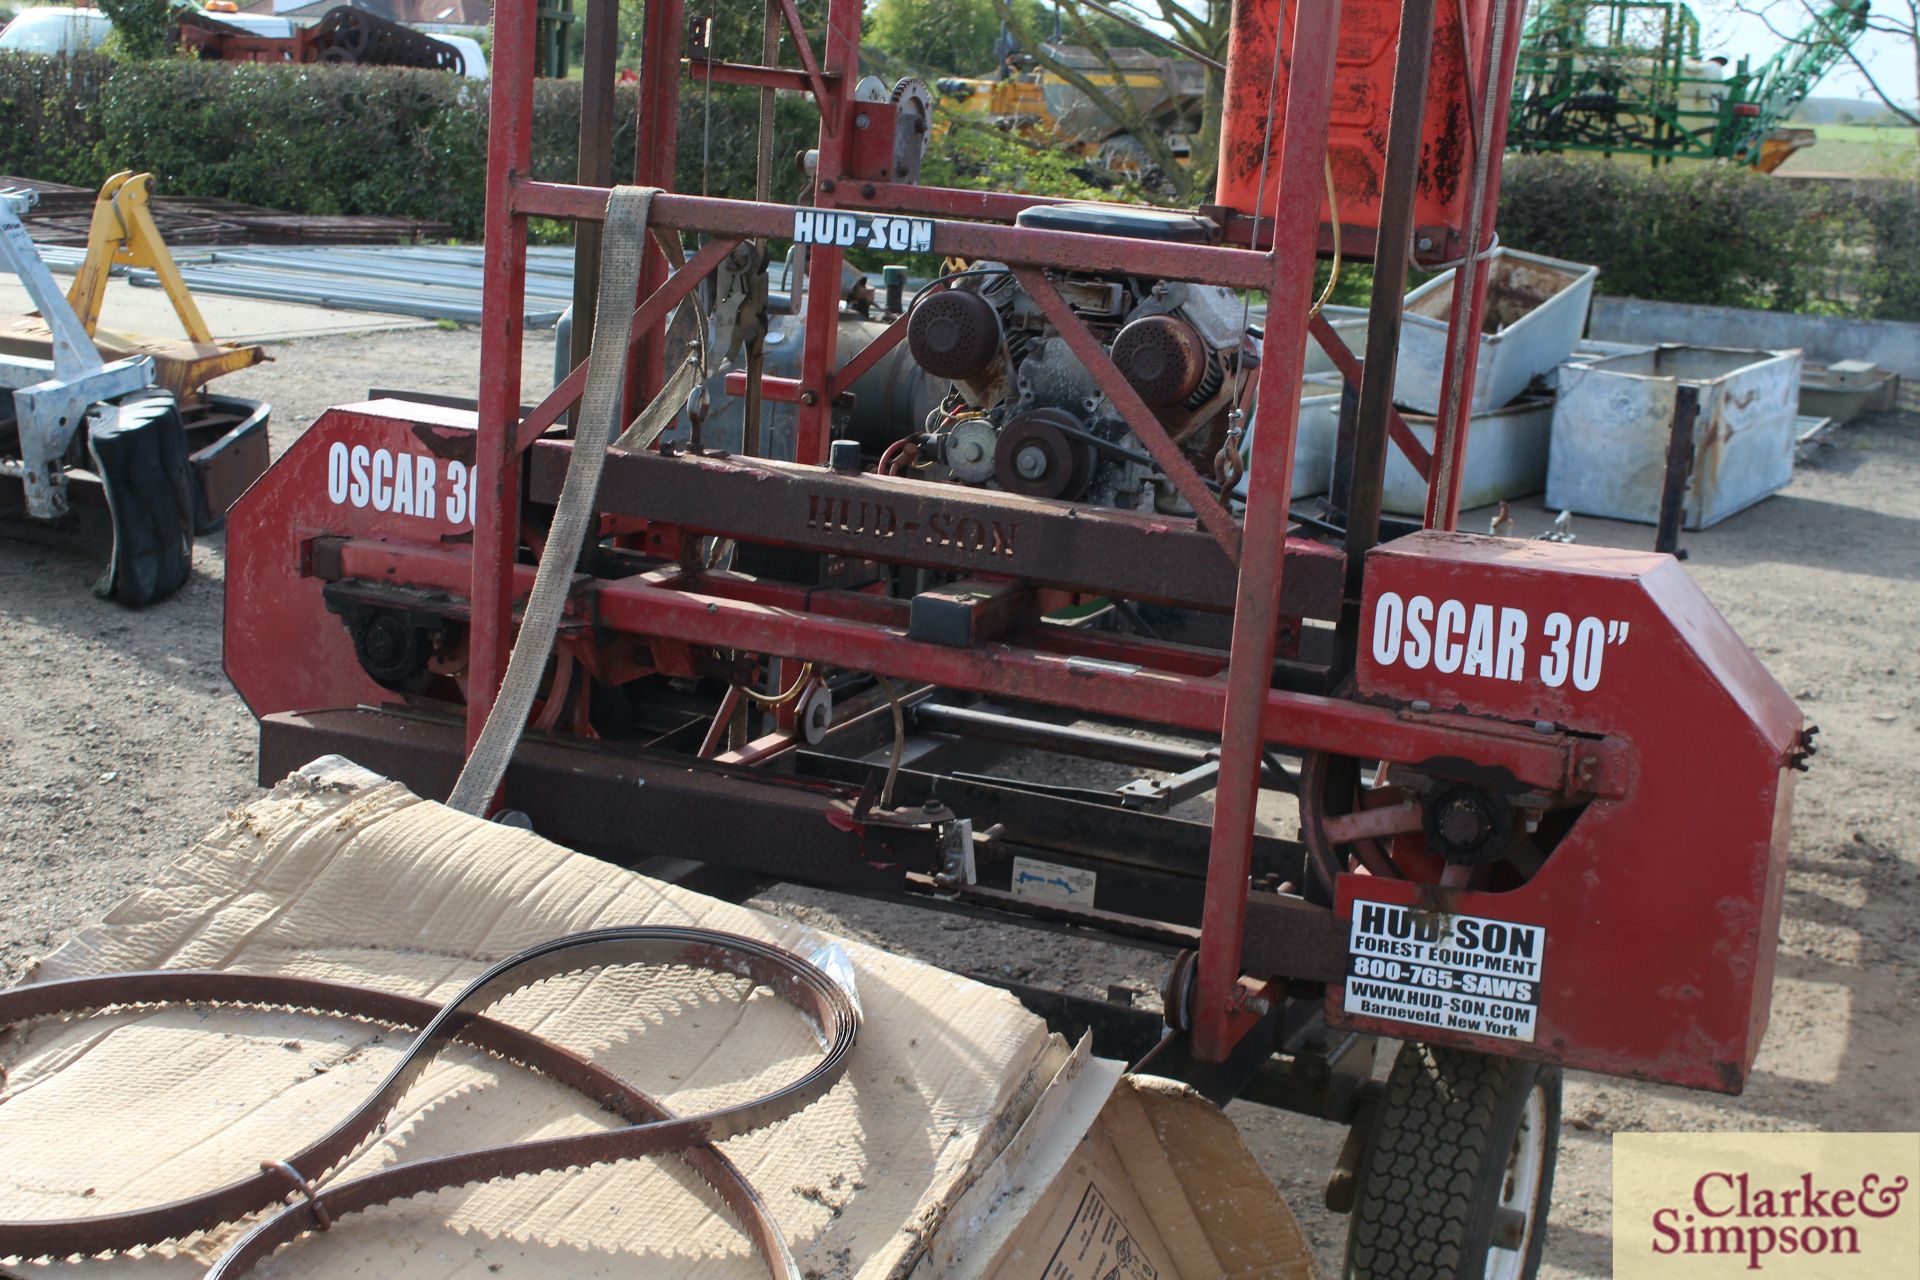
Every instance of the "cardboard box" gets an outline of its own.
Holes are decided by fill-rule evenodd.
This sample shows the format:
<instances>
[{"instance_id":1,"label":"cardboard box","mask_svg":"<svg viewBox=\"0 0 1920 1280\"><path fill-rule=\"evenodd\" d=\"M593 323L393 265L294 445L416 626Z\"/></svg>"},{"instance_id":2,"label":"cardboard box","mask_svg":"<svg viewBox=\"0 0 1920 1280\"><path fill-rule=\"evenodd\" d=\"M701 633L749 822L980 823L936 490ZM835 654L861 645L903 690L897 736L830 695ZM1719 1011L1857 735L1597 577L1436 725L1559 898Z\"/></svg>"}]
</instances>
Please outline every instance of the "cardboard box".
<instances>
[{"instance_id":1,"label":"cardboard box","mask_svg":"<svg viewBox=\"0 0 1920 1280\"><path fill-rule=\"evenodd\" d=\"M1306 1246L1290 1214L1218 1111L1177 1085L1121 1079L1119 1067L1067 1046L1007 994L936 968L641 877L503 826L460 815L338 759L314 763L229 820L143 889L37 965L30 981L158 966L298 972L445 998L491 961L558 934L609 924L698 924L768 939L819 957L856 987L866 1018L848 1076L826 1097L783 1123L726 1142L725 1149L767 1201L808 1277L1094 1275L1147 1276L1312 1275ZM0 1218L25 1219L125 1210L208 1188L300 1147L373 1088L411 1037L387 1028L294 1012L186 1007L29 1024L0 1032ZM450 1277L757 1276L765 1272L710 1190L675 1160L627 1162L439 1193L351 1218L282 1252L266 1268L274 1274ZM507 1000L495 1013L588 1054L682 1113L792 1078L818 1050L810 1031L783 1003L727 978L673 971L617 969L538 985ZM458 1047L432 1067L387 1125L336 1177L433 1154L609 1125L612 1119L566 1089L474 1050ZM237 1224L132 1257L13 1264L11 1275L193 1277L246 1228Z\"/></svg>"}]
</instances>

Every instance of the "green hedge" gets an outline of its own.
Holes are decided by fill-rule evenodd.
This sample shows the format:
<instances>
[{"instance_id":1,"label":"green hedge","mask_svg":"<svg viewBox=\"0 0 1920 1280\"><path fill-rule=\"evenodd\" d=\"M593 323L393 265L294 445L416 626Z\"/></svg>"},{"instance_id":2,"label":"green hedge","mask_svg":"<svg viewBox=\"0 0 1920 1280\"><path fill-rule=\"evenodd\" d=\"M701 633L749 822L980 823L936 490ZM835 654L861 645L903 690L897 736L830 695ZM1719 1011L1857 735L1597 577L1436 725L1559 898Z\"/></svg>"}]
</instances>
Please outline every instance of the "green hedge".
<instances>
[{"instance_id":1,"label":"green hedge","mask_svg":"<svg viewBox=\"0 0 1920 1280\"><path fill-rule=\"evenodd\" d=\"M387 214L448 221L462 238L479 236L483 217L488 95L485 85L438 72L326 66L275 66L185 61L119 62L97 55L60 59L0 56L0 172L93 187L121 168L151 171L162 194L221 197L302 213ZM752 191L758 94L717 88L709 102L697 92L682 99L677 182L682 190ZM540 81L535 97L534 170L540 177L569 180L575 175L580 82ZM776 136L775 191L791 197L801 184L791 158L811 141L811 112L806 102L782 101ZM634 143L636 91L625 85L617 95L616 173L631 160Z\"/></svg>"},{"instance_id":2,"label":"green hedge","mask_svg":"<svg viewBox=\"0 0 1920 1280\"><path fill-rule=\"evenodd\" d=\"M1600 266L1600 288L1608 294L1715 305L1852 314L1887 319L1920 320L1920 189L1910 182L1872 181L1836 184L1788 181L1726 166L1667 167L1538 156L1514 156L1506 162L1498 220L1502 241L1514 247Z\"/></svg>"},{"instance_id":3,"label":"green hedge","mask_svg":"<svg viewBox=\"0 0 1920 1280\"><path fill-rule=\"evenodd\" d=\"M111 173L99 170L100 123L97 108L113 63L103 57L60 59L0 54L0 173L93 187Z\"/></svg>"},{"instance_id":4,"label":"green hedge","mask_svg":"<svg viewBox=\"0 0 1920 1280\"><path fill-rule=\"evenodd\" d=\"M163 193L228 198L299 212L386 214L445 220L465 239L482 232L487 100L484 85L433 71L180 62L118 62L96 55L61 60L0 54L0 172L91 186L122 168L151 170ZM1507 161L1499 218L1502 240L1513 247L1598 264L1605 292L1654 299L1920 320L1920 188L1899 181L1834 185L1788 182L1728 167L1651 168L1645 165L1516 155ZM718 89L682 95L677 183L681 190L733 195L752 191L758 93ZM541 177L568 179L574 174L580 82L542 81L535 92L534 171ZM775 196L792 199L801 187L791 157L812 143L815 117L808 101L782 96L775 147ZM981 168L930 158L928 176L955 182L963 169L979 178L1039 189L1072 180L1023 155L994 156ZM616 167L624 167L634 143L634 89L619 91ZM1342 295L1364 291L1366 272L1355 269Z\"/></svg>"}]
</instances>

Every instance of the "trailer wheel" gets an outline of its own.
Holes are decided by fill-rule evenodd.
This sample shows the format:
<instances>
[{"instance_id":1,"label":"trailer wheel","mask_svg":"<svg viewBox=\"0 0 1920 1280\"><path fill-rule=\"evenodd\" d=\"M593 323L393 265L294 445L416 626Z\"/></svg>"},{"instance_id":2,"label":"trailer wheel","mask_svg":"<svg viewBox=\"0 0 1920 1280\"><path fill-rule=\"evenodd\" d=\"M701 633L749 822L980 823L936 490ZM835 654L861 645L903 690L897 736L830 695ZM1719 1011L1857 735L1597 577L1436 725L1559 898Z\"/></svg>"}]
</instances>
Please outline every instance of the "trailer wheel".
<instances>
[{"instance_id":1,"label":"trailer wheel","mask_svg":"<svg viewBox=\"0 0 1920 1280\"><path fill-rule=\"evenodd\" d=\"M1378 1107L1362 1161L1349 1234L1346 1275L1351 1280L1531 1280L1540 1265L1559 1137L1562 1075L1550 1066L1408 1042L1399 1051Z\"/></svg>"}]
</instances>

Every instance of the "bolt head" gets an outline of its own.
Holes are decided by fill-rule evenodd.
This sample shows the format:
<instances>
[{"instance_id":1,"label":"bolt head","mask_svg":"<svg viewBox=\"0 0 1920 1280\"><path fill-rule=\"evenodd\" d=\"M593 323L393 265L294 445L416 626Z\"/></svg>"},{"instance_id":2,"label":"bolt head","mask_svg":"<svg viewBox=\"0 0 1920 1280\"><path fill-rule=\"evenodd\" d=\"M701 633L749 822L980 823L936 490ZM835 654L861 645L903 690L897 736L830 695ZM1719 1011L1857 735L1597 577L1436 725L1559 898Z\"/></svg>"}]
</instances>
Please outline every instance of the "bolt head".
<instances>
[{"instance_id":1,"label":"bolt head","mask_svg":"<svg viewBox=\"0 0 1920 1280\"><path fill-rule=\"evenodd\" d=\"M1030 446L1020 450L1015 458L1015 468L1019 475L1026 479L1036 479L1043 475L1047 469L1047 458L1043 450L1036 446Z\"/></svg>"}]
</instances>

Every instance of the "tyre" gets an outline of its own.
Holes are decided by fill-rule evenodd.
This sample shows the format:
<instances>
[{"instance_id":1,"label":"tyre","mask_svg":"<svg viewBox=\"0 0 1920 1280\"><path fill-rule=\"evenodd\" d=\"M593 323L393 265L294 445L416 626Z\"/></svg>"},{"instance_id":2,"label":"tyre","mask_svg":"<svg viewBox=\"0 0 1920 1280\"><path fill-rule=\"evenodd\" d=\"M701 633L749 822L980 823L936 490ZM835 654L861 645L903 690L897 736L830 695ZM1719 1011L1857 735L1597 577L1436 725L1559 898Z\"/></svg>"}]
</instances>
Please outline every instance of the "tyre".
<instances>
[{"instance_id":1,"label":"tyre","mask_svg":"<svg viewBox=\"0 0 1920 1280\"><path fill-rule=\"evenodd\" d=\"M1400 1049L1378 1105L1361 1163L1349 1234L1346 1271L1347 1280L1526 1280L1536 1275L1543 1249L1560 1128L1561 1074L1555 1067L1408 1042Z\"/></svg>"}]
</instances>

